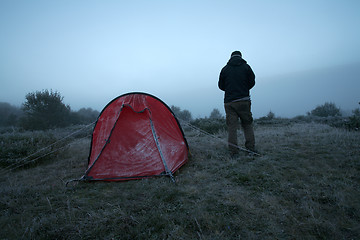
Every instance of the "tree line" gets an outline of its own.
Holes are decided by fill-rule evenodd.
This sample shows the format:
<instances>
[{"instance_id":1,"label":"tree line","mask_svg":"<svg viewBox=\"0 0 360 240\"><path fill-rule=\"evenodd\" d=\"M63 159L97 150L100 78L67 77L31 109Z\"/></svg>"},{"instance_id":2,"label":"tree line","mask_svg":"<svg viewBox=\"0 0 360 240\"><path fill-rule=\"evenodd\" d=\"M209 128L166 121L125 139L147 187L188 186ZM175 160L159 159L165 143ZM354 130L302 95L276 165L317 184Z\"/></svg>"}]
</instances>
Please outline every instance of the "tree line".
<instances>
[{"instance_id":1,"label":"tree line","mask_svg":"<svg viewBox=\"0 0 360 240\"><path fill-rule=\"evenodd\" d=\"M66 127L70 125L83 124L87 124L95 121L99 115L99 111L88 108L81 108L80 110L76 111L71 110L70 106L65 104L63 101L63 96L57 91L42 90L29 93L25 96L25 101L20 108L5 102L0 102L0 127L11 127L9 126L19 127L25 130L42 130ZM187 110L182 110L176 106L171 106L171 109L179 119L187 121L194 121L191 112ZM218 109L214 109L210 115L210 119L221 119L223 117Z\"/></svg>"},{"instance_id":2,"label":"tree line","mask_svg":"<svg viewBox=\"0 0 360 240\"><path fill-rule=\"evenodd\" d=\"M77 111L72 111L69 105L63 104L63 97L59 92L50 90L30 92L25 97L25 101L21 107L16 107L4 102L0 102L0 127L5 127L14 126L19 127L25 130L42 130L66 127L70 125L87 124L95 121L99 115L99 111L88 108L82 108ZM186 110L181 110L181 108L174 105L170 108L178 119L200 124L200 123L212 121L221 122L221 125L224 125L224 117L217 108L213 109L209 117L194 120L190 111ZM335 117L342 117L341 110L333 103L326 102L325 104L317 106L315 109L307 113L308 117L318 117L322 118ZM359 128L360 122L360 109L355 109L352 116L348 119L355 128ZM275 118L275 114L270 111L267 116L261 118L258 120L270 120Z\"/></svg>"},{"instance_id":3,"label":"tree line","mask_svg":"<svg viewBox=\"0 0 360 240\"><path fill-rule=\"evenodd\" d=\"M50 90L45 90L28 93L25 97L25 101L20 108L5 102L0 102L0 127L5 127L14 126L22 128L25 130L42 130L65 127L71 125L91 123L97 119L99 112L90 108L82 108L77 111L72 111L69 105L63 104L63 97L59 92Z\"/></svg>"}]
</instances>

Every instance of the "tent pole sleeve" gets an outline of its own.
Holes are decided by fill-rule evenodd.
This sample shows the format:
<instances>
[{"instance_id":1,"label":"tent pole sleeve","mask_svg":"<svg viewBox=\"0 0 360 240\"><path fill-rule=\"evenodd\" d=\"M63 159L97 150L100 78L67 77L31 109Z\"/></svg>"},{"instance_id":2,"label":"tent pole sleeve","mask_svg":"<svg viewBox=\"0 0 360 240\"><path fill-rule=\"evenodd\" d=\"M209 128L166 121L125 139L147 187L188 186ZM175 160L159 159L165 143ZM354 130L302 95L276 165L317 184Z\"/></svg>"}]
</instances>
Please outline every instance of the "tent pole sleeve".
<instances>
[{"instance_id":1,"label":"tent pole sleeve","mask_svg":"<svg viewBox=\"0 0 360 240\"><path fill-rule=\"evenodd\" d=\"M172 173L170 172L168 167L162 152L159 141L158 142L158 137L157 137L155 129L151 118L149 118L150 120L151 129L153 134L154 139L156 144L162 160L163 164L165 168L166 173L168 174L173 182L175 182L175 180Z\"/></svg>"}]
</instances>

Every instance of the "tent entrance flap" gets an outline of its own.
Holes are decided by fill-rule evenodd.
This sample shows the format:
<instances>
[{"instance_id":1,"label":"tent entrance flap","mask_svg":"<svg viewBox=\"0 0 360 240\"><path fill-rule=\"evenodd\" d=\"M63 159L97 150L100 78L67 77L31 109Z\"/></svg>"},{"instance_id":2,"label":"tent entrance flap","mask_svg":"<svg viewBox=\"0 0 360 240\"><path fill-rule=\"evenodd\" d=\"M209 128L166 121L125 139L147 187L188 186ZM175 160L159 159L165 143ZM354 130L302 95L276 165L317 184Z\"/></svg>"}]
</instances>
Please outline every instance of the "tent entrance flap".
<instances>
[{"instance_id":1,"label":"tent entrance flap","mask_svg":"<svg viewBox=\"0 0 360 240\"><path fill-rule=\"evenodd\" d=\"M133 107L131 105L127 104L122 104L122 105L119 111L118 112L116 120L113 125L112 124L111 130L107 137L105 138L105 142L101 150L96 158L92 163L85 173L85 175L87 175L97 161L104 150L110 141L110 139L117 123L118 123L119 119L124 108L129 108L135 113L139 114L143 113L147 110L150 114L150 110L147 108L145 108L139 111L135 111Z\"/></svg>"}]
</instances>

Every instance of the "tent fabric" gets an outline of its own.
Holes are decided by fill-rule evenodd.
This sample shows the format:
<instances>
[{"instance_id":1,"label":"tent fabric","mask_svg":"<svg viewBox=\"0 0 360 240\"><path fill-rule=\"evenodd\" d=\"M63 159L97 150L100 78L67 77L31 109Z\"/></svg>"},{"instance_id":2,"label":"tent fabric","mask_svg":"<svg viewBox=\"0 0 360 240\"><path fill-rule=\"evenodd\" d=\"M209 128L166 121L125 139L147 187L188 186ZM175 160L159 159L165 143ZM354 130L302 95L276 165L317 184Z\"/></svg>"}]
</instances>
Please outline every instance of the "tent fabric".
<instances>
[{"instance_id":1,"label":"tent fabric","mask_svg":"<svg viewBox=\"0 0 360 240\"><path fill-rule=\"evenodd\" d=\"M154 176L171 175L188 161L188 145L186 139L179 123L171 109L162 101L156 97L149 94L136 92L122 95L114 99L102 110L94 127L88 161L88 167L83 178L86 180L97 180L118 181L144 178Z\"/></svg>"}]
</instances>

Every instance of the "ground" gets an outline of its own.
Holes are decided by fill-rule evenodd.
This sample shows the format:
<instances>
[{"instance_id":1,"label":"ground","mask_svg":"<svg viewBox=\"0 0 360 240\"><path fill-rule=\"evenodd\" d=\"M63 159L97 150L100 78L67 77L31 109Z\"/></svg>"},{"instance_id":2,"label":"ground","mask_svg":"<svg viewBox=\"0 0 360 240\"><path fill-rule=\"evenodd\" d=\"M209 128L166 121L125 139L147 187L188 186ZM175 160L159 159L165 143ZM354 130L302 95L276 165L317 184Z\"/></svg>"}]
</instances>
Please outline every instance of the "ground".
<instances>
[{"instance_id":1,"label":"ground","mask_svg":"<svg viewBox=\"0 0 360 240\"><path fill-rule=\"evenodd\" d=\"M315 123L286 123L288 124L255 125L257 147L262 156L254 157L244 153L232 159L226 150L226 131L221 131L214 135L205 135L187 127L184 128L191 152L190 161L175 173L176 184L166 177L120 182L70 183L68 187L64 186L68 180L81 177L86 168L90 142L89 136L74 138L71 144L63 149L53 157L34 166L10 170L0 167L0 239L360 239L360 173L360 132L349 131ZM239 134L239 141L243 141L243 136Z\"/></svg>"}]
</instances>

